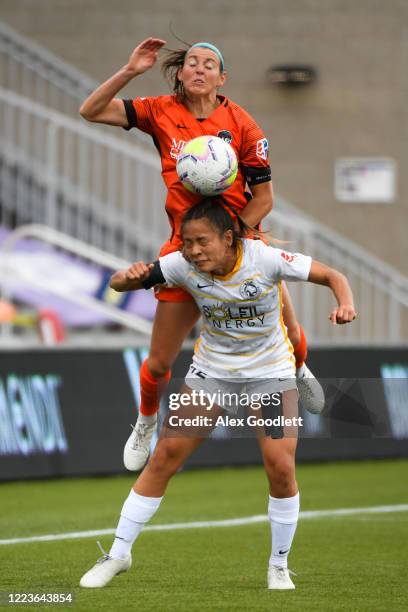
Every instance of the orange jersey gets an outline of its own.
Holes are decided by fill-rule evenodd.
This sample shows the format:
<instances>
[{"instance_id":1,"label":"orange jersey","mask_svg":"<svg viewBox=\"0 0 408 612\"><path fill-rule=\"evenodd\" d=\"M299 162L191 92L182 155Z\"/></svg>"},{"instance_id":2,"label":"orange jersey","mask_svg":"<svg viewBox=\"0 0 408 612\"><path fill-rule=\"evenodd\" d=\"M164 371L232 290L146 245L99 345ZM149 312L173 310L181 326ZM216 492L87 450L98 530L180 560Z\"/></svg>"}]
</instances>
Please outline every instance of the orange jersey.
<instances>
[{"instance_id":1,"label":"orange jersey","mask_svg":"<svg viewBox=\"0 0 408 612\"><path fill-rule=\"evenodd\" d=\"M130 128L135 127L151 135L161 157L162 175L168 191L165 207L172 229L172 235L161 251L161 255L178 249L181 243L180 228L182 217L191 206L200 200L202 196L188 192L180 181L176 171L177 158L186 142L201 135L214 135L225 139L234 148L239 164L238 174L234 184L221 195L238 213L244 208L248 201L244 192L246 182L249 186L271 180L270 168L268 160L268 143L264 135L252 117L238 105L222 96L218 96L220 104L209 117L202 120L195 118L184 104L180 103L174 95L164 96L139 98L124 101Z\"/></svg>"}]
</instances>

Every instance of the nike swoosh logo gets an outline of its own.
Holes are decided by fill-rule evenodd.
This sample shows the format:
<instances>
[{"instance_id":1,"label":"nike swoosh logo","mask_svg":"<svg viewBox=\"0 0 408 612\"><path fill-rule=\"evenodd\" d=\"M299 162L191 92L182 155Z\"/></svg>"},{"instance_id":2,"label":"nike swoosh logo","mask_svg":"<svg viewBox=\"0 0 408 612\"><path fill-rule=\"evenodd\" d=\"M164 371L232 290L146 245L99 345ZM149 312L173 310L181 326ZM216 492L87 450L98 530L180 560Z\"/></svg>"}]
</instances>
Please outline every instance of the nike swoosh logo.
<instances>
[{"instance_id":1,"label":"nike swoosh logo","mask_svg":"<svg viewBox=\"0 0 408 612\"><path fill-rule=\"evenodd\" d=\"M212 284L202 285L198 284L197 283L197 288L200 289L211 287L214 285Z\"/></svg>"},{"instance_id":2,"label":"nike swoosh logo","mask_svg":"<svg viewBox=\"0 0 408 612\"><path fill-rule=\"evenodd\" d=\"M176 127L180 129L188 129L188 126L177 124L177 126Z\"/></svg>"},{"instance_id":3,"label":"nike swoosh logo","mask_svg":"<svg viewBox=\"0 0 408 612\"><path fill-rule=\"evenodd\" d=\"M284 551L279 550L278 553L278 554L282 555L287 553L289 552L289 548L288 550Z\"/></svg>"}]
</instances>

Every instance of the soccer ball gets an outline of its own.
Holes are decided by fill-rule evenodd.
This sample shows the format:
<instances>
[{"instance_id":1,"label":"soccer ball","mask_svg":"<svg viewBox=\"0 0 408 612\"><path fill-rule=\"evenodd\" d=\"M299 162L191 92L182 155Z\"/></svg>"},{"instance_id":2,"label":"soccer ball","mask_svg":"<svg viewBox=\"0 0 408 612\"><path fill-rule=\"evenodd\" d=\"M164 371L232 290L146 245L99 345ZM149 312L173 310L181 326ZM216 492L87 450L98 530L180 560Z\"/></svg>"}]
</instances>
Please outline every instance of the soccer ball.
<instances>
[{"instance_id":1,"label":"soccer ball","mask_svg":"<svg viewBox=\"0 0 408 612\"><path fill-rule=\"evenodd\" d=\"M235 153L231 146L220 137L205 135L193 139L186 143L177 159L177 173L181 182L188 191L206 196L212 196L220 194L230 187L236 178L238 170L238 165Z\"/></svg>"}]
</instances>

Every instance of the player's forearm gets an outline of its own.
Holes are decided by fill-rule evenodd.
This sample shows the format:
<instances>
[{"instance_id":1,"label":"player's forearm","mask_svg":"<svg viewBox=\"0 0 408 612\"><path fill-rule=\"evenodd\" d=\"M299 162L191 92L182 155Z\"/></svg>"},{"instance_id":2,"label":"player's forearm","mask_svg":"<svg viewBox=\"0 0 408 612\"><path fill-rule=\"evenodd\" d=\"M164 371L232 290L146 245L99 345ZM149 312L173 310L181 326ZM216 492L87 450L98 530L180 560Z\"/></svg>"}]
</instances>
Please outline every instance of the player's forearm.
<instances>
[{"instance_id":1,"label":"player's forearm","mask_svg":"<svg viewBox=\"0 0 408 612\"><path fill-rule=\"evenodd\" d=\"M347 279L343 274L335 270L330 269L328 280L328 285L331 289L336 299L339 306L344 304L350 305L354 307L354 301L352 291Z\"/></svg>"},{"instance_id":2,"label":"player's forearm","mask_svg":"<svg viewBox=\"0 0 408 612\"><path fill-rule=\"evenodd\" d=\"M120 91L134 78L139 75L127 66L129 65L125 65L115 74L96 89L82 104L79 111L82 117L89 121L94 120L98 115L104 111L119 91Z\"/></svg>"},{"instance_id":3,"label":"player's forearm","mask_svg":"<svg viewBox=\"0 0 408 612\"><path fill-rule=\"evenodd\" d=\"M309 276L309 281L329 287L332 291L337 301L338 305L354 305L354 303L352 291L347 279L342 273L319 262L313 260Z\"/></svg>"},{"instance_id":4,"label":"player's forearm","mask_svg":"<svg viewBox=\"0 0 408 612\"><path fill-rule=\"evenodd\" d=\"M265 193L259 195L255 194L252 199L241 212L241 216L245 222L252 227L254 227L264 219L271 211L273 207L273 201L272 186L270 192L265 194Z\"/></svg>"},{"instance_id":5,"label":"player's forearm","mask_svg":"<svg viewBox=\"0 0 408 612\"><path fill-rule=\"evenodd\" d=\"M120 270L113 274L110 280L109 286L113 289L118 292L122 292L141 289L142 287L141 281L137 280L130 280L127 276L126 270Z\"/></svg>"}]
</instances>

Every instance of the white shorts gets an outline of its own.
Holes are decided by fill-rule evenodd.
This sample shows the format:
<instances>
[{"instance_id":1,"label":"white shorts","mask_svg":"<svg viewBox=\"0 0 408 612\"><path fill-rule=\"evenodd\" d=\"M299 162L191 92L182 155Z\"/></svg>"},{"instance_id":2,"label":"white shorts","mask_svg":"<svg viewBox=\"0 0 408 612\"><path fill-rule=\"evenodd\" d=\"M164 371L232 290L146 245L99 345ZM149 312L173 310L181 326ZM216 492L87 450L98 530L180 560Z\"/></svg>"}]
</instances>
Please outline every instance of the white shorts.
<instances>
[{"instance_id":1,"label":"white shorts","mask_svg":"<svg viewBox=\"0 0 408 612\"><path fill-rule=\"evenodd\" d=\"M263 400L267 402L271 395L294 389L298 389L295 376L288 378L278 378L270 379L262 378L254 379L214 378L207 375L203 370L199 370L193 362L185 378L185 383L189 388L198 392L202 391L206 395L214 399L214 403L232 414L237 414L239 409L254 406L260 408L264 405Z\"/></svg>"}]
</instances>

